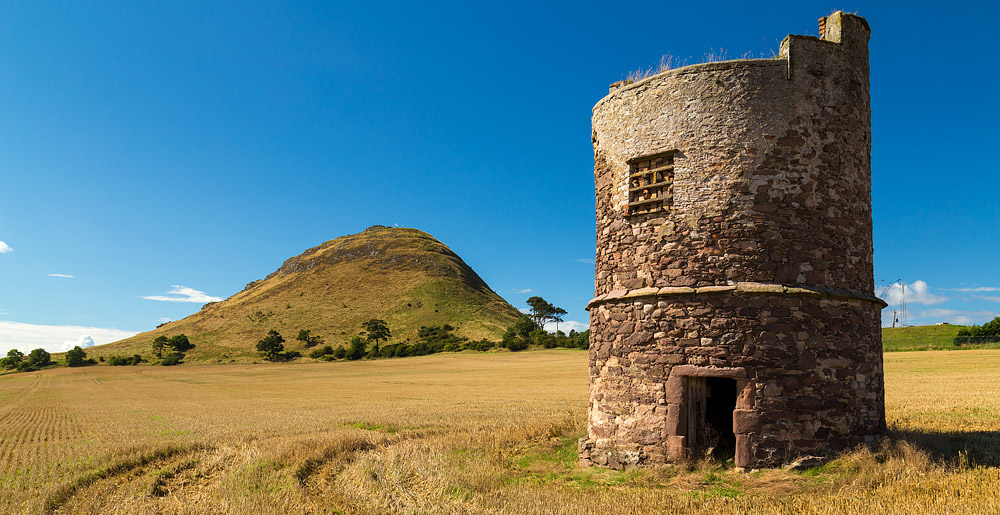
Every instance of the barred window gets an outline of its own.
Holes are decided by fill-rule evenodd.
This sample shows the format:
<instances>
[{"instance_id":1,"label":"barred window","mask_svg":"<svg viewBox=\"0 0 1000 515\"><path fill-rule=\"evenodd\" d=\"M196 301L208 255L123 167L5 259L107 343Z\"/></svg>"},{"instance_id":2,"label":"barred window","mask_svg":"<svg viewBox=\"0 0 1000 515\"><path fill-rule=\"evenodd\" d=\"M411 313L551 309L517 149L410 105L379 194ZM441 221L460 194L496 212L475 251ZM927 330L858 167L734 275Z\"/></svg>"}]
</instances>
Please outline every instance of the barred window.
<instances>
[{"instance_id":1,"label":"barred window","mask_svg":"<svg viewBox=\"0 0 1000 515\"><path fill-rule=\"evenodd\" d=\"M673 185L674 155L677 151L671 150L652 155L638 157L629 161L629 200L626 212L626 216L635 216L669 211L672 205L673 197Z\"/></svg>"}]
</instances>

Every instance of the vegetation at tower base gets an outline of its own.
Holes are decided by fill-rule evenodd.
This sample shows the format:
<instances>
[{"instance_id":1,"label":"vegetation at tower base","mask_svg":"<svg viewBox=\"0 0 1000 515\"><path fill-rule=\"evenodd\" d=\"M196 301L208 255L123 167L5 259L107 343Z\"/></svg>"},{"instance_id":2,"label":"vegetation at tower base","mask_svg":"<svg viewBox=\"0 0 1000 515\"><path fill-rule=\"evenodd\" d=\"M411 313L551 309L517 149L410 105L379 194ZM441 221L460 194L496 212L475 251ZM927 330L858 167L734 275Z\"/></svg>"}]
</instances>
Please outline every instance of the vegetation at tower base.
<instances>
[{"instance_id":1,"label":"vegetation at tower base","mask_svg":"<svg viewBox=\"0 0 1000 515\"><path fill-rule=\"evenodd\" d=\"M153 360L152 342L158 337L184 333L196 347L187 353L185 362L245 362L261 359L254 346L272 329L291 337L306 329L310 339L322 334L323 345L346 346L364 322L374 319L382 320L392 329L390 342L416 343L420 327L452 325L455 335L475 342L484 338L499 341L505 331L521 314L497 294L451 249L425 232L416 229L373 226L360 233L339 237L286 260L278 269L263 279L251 282L241 291L222 301L207 304L197 313L127 339L86 349L95 358L139 353ZM290 339L283 344L287 350L309 354L313 342Z\"/></svg>"}]
</instances>

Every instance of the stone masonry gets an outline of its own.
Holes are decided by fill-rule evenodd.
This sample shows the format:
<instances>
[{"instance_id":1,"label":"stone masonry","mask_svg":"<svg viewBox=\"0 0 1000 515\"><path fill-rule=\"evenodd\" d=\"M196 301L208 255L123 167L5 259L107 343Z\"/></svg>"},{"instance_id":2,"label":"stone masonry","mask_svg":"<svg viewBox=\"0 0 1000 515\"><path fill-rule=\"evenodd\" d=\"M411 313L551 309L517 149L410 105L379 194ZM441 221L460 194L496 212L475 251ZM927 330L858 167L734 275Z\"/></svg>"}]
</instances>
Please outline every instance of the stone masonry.
<instances>
[{"instance_id":1,"label":"stone masonry","mask_svg":"<svg viewBox=\"0 0 1000 515\"><path fill-rule=\"evenodd\" d=\"M880 314L883 303L873 295L868 41L870 30L863 17L837 12L820 20L820 38L790 35L782 41L778 58L707 63L675 69L632 83L617 82L593 110L597 229L595 297L589 304L591 333L588 435L579 443L582 463L619 468L652 464L726 450L740 468L776 466L804 455L825 455L875 441L885 430Z\"/></svg>"}]
</instances>

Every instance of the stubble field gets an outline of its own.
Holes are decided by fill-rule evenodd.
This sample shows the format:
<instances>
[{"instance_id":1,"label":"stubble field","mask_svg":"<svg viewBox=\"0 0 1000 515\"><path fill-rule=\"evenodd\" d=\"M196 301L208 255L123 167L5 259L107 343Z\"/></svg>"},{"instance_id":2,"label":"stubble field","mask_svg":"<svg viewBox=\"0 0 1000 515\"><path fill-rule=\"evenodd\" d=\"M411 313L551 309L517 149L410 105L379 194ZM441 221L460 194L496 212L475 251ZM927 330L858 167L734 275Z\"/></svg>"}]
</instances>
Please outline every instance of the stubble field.
<instances>
[{"instance_id":1,"label":"stubble field","mask_svg":"<svg viewBox=\"0 0 1000 515\"><path fill-rule=\"evenodd\" d=\"M887 412L892 438L878 451L857 450L817 470L800 473L772 470L742 474L710 462L630 472L578 468L575 462L576 440L585 432L587 357L582 351L436 355L418 358L343 363L65 368L0 377L0 513L648 513L667 510L704 513L999 513L1000 503L1000 351L890 353L886 355Z\"/></svg>"}]
</instances>

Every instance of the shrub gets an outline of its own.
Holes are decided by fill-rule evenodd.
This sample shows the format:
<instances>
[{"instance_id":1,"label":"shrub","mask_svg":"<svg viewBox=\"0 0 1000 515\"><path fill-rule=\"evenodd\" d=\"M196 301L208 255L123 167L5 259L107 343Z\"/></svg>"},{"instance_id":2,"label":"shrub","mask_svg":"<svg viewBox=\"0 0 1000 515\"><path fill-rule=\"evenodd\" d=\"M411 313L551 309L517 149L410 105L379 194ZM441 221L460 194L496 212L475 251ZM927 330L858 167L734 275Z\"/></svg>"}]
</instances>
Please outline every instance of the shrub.
<instances>
[{"instance_id":1,"label":"shrub","mask_svg":"<svg viewBox=\"0 0 1000 515\"><path fill-rule=\"evenodd\" d=\"M322 357L334 354L334 350L331 346L327 345L320 349L316 349L311 352L310 355L311 358L316 359L322 358Z\"/></svg>"},{"instance_id":2,"label":"shrub","mask_svg":"<svg viewBox=\"0 0 1000 515\"><path fill-rule=\"evenodd\" d=\"M335 349L332 355L334 359L343 359L346 357L347 351L344 347L337 347L339 348Z\"/></svg>"},{"instance_id":3,"label":"shrub","mask_svg":"<svg viewBox=\"0 0 1000 515\"><path fill-rule=\"evenodd\" d=\"M66 365L70 367L77 367L87 365L86 355L85 351L79 346L75 346L73 349L67 352L65 357Z\"/></svg>"},{"instance_id":4,"label":"shrub","mask_svg":"<svg viewBox=\"0 0 1000 515\"><path fill-rule=\"evenodd\" d=\"M346 353L346 358L350 360L358 360L365 356L367 344L365 340L359 336L354 336L350 342L349 348Z\"/></svg>"},{"instance_id":5,"label":"shrub","mask_svg":"<svg viewBox=\"0 0 1000 515\"><path fill-rule=\"evenodd\" d=\"M116 355L109 356L107 360L108 364L112 366L129 366L136 365L144 361L140 354L136 354L132 356Z\"/></svg>"},{"instance_id":6,"label":"shrub","mask_svg":"<svg viewBox=\"0 0 1000 515\"><path fill-rule=\"evenodd\" d=\"M169 339L169 346L173 348L174 352L183 353L194 348L196 346L190 342L187 336L183 334L179 334L174 336Z\"/></svg>"},{"instance_id":7,"label":"shrub","mask_svg":"<svg viewBox=\"0 0 1000 515\"><path fill-rule=\"evenodd\" d=\"M507 348L511 351L517 352L520 351L525 350L529 347L527 341L519 338L507 343Z\"/></svg>"},{"instance_id":8,"label":"shrub","mask_svg":"<svg viewBox=\"0 0 1000 515\"><path fill-rule=\"evenodd\" d=\"M160 361L160 365L165 366L172 366L180 364L182 359L182 355L176 354L171 354L165 358Z\"/></svg>"}]
</instances>

